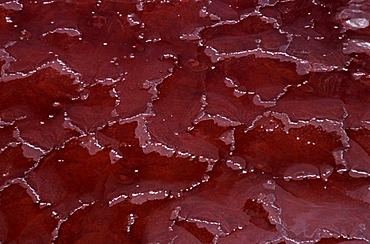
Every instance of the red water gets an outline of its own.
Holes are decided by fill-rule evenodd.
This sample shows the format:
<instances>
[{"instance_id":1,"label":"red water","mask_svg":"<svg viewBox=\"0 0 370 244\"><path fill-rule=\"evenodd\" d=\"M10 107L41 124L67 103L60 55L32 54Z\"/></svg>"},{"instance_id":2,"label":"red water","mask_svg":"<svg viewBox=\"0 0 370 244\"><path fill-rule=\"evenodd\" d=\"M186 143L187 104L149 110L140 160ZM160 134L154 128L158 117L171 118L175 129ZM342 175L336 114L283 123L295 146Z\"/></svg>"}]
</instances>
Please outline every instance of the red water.
<instances>
[{"instance_id":1,"label":"red water","mask_svg":"<svg viewBox=\"0 0 370 244\"><path fill-rule=\"evenodd\" d=\"M128 0L94 1L42 1L0 0L0 243L326 243L369 243L370 237L370 2L365 0L221 0L147 1Z\"/></svg>"}]
</instances>

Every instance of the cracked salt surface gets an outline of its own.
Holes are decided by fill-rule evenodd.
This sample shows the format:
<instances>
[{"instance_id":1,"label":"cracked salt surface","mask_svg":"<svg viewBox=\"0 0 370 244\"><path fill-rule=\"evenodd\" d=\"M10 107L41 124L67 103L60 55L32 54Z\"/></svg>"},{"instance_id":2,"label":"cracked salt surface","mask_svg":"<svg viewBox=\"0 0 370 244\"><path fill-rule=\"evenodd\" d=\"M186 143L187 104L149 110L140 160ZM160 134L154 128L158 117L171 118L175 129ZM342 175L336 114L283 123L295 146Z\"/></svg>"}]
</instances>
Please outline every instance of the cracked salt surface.
<instances>
[{"instance_id":1,"label":"cracked salt surface","mask_svg":"<svg viewBox=\"0 0 370 244\"><path fill-rule=\"evenodd\" d=\"M119 1L51 1L31 2L14 0L0 2L0 69L0 230L0 242L79 243L265 243L370 242L369 222L370 214L370 70L369 31L370 7L367 1L238 1L234 0L137 2Z\"/></svg>"}]
</instances>

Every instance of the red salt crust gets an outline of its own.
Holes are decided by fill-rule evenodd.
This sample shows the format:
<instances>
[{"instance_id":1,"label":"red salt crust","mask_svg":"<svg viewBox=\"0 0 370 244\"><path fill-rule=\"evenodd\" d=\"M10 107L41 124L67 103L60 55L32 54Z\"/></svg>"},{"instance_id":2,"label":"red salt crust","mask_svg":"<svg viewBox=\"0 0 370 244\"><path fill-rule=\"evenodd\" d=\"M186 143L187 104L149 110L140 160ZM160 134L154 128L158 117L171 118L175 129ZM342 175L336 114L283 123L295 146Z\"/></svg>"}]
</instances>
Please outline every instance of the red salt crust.
<instances>
[{"instance_id":1,"label":"red salt crust","mask_svg":"<svg viewBox=\"0 0 370 244\"><path fill-rule=\"evenodd\" d=\"M179 1L21 1L0 1L0 153L0 242L9 243L315 243L370 243L370 48L370 6L366 0L268 1L247 0Z\"/></svg>"},{"instance_id":2,"label":"red salt crust","mask_svg":"<svg viewBox=\"0 0 370 244\"><path fill-rule=\"evenodd\" d=\"M2 153L0 171L2 175L0 182L2 184L2 188L11 183L15 179L19 177L24 177L25 173L36 163L32 158L28 158L24 157L24 148L19 145L13 147L11 146L5 149Z\"/></svg>"},{"instance_id":3,"label":"red salt crust","mask_svg":"<svg viewBox=\"0 0 370 244\"><path fill-rule=\"evenodd\" d=\"M58 220L51 216L51 211L48 209L40 209L39 206L34 204L34 203L27 193L26 189L19 185L14 184L3 190L3 191L0 197L1 210L1 233L0 231L1 239L5 242L14 242L14 241L22 243L49 243L52 239L52 233L58 223Z\"/></svg>"}]
</instances>

